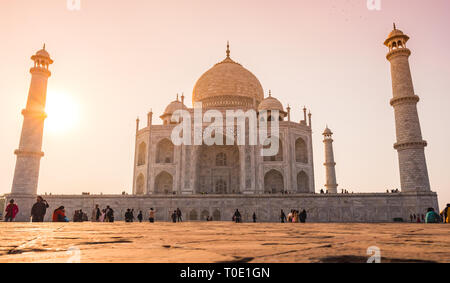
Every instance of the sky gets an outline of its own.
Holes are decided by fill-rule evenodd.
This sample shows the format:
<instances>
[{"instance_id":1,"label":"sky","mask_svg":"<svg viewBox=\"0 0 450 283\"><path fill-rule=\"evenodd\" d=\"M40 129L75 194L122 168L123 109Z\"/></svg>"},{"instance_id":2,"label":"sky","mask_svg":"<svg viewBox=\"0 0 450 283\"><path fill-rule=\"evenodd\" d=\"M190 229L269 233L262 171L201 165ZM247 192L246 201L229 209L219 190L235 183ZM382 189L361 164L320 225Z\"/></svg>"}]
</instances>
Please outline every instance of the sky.
<instances>
[{"instance_id":1,"label":"sky","mask_svg":"<svg viewBox=\"0 0 450 283\"><path fill-rule=\"evenodd\" d=\"M18 147L23 118L20 113L25 106L30 82L31 56L45 44L55 62L50 68L53 75L49 78L46 122L38 192L55 194L110 193L132 192L135 122L137 115L145 125L147 111L153 110L156 124L166 105L176 98L176 93L184 93L190 107L192 90L197 79L207 70L225 57L226 41L230 41L232 58L254 73L260 81L267 96L269 90L286 106L290 103L292 120L301 120L304 104L313 114L313 138L316 191L325 184L324 152L321 134L327 124L333 130L338 188L356 192L383 192L400 187L397 154L393 148L395 140L394 113L389 101L392 96L389 62L385 58L387 50L383 43L392 28L392 23L411 37L408 46L412 52L410 60L415 91L421 98L418 108L424 139L428 141L426 154L432 190L437 192L441 208L450 201L449 147L450 95L450 54L447 49L450 42L450 0L381 0L381 10L368 9L367 0L227 0L81 0L81 10L67 9L67 0L1 0L0 5L0 33L2 37L0 75L0 194L10 192L15 164L14 150Z\"/></svg>"}]
</instances>

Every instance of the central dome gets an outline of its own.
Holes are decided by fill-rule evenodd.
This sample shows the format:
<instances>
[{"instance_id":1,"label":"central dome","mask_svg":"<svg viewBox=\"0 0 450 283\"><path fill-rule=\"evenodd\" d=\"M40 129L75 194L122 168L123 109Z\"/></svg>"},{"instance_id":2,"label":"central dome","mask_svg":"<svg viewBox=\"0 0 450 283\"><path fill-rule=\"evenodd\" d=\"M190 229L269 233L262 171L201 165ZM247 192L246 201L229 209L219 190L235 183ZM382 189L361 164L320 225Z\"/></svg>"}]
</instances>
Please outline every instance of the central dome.
<instances>
[{"instance_id":1,"label":"central dome","mask_svg":"<svg viewBox=\"0 0 450 283\"><path fill-rule=\"evenodd\" d=\"M230 58L229 46L228 46L226 59L218 63L201 76L198 80L193 91L193 103L198 102L202 102L204 107L241 107L239 106L250 107L257 106L264 98L264 94L263 89L258 79L252 73Z\"/></svg>"}]
</instances>

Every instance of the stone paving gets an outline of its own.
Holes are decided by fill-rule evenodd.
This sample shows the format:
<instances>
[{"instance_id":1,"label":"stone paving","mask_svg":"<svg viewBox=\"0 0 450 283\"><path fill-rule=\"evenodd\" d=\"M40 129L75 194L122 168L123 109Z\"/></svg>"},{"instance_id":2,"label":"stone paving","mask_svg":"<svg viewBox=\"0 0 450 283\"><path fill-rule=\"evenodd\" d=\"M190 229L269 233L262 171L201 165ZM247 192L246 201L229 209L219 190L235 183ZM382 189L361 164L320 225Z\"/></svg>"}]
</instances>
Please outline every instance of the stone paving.
<instances>
[{"instance_id":1,"label":"stone paving","mask_svg":"<svg viewBox=\"0 0 450 283\"><path fill-rule=\"evenodd\" d=\"M450 224L315 224L247 223L239 224L223 222L155 223L86 223L0 223L0 262L125 262L213 263L230 262L270 263L281 262L285 263L300 262L366 262L369 257L366 250L372 246L379 247L381 254L381 262L450 262Z\"/></svg>"}]
</instances>

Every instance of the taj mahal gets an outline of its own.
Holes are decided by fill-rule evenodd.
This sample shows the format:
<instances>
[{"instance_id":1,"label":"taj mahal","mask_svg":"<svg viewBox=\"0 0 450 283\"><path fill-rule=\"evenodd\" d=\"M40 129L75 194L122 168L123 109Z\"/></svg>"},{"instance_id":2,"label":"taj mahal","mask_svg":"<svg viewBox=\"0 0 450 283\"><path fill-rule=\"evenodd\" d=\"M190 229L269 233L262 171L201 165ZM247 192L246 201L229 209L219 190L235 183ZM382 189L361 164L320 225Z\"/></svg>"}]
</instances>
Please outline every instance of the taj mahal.
<instances>
[{"instance_id":1,"label":"taj mahal","mask_svg":"<svg viewBox=\"0 0 450 283\"><path fill-rule=\"evenodd\" d=\"M397 193L380 192L343 194L339 193L333 149L333 133L327 126L323 132L326 180L323 180L325 190L315 189L313 145L312 138L313 128L312 113L304 106L301 121L292 121L291 108L280 101L283 94L265 93L259 79L242 65L232 59L229 44L224 58L204 73L197 81L192 93L192 108L187 105L184 94L172 101L158 117L150 110L144 125L137 118L136 127L132 195L45 195L51 210L63 204L69 216L76 210L91 211L97 203L102 207L111 206L115 211L116 219L121 220L127 208L145 212L151 207L156 210L156 221L169 221L171 211L180 207L187 221L202 221L209 217L216 221L230 221L235 209L240 209L244 221L249 221L255 212L261 222L279 222L280 210L306 209L309 222L389 222L408 219L410 214L422 214L430 207L438 210L437 194L431 190L425 155L426 142L422 137L417 107L420 98L415 94L408 59L412 52L406 47L409 37L394 26L384 43L388 52L386 58L390 63L393 94L390 104L394 108L397 140L393 147L398 152L401 186L401 191ZM180 123L173 119L174 113L182 109L194 119L195 108L201 102L202 111L214 110L224 114L231 110L254 111L258 118L279 124L278 152L270 156L263 156L259 153L266 145L215 144L175 145L170 135ZM11 194L6 195L6 200L13 199L22 207L16 221L28 221L31 207L37 194L40 160L43 156L42 148L45 113L45 99L52 60L45 47L31 57L35 65L31 68L31 83L26 107L22 112L24 119L19 147L15 152L17 158ZM50 221L51 213L47 213L46 220ZM190 134L195 135L195 127ZM246 130L252 127L247 123ZM208 126L206 122L201 130Z\"/></svg>"}]
</instances>

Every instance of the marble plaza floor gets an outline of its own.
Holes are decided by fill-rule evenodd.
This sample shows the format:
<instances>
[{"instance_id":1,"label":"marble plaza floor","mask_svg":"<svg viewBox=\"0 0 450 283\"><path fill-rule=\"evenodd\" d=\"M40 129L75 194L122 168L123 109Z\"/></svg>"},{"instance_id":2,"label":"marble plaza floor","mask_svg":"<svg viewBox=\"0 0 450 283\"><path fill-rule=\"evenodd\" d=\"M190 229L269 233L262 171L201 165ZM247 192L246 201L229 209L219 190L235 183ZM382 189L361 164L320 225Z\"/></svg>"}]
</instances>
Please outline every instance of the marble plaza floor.
<instances>
[{"instance_id":1,"label":"marble plaza floor","mask_svg":"<svg viewBox=\"0 0 450 283\"><path fill-rule=\"evenodd\" d=\"M262 223L260 224L221 222L157 223L67 223L2 223L0 225L0 262L162 262L182 263L187 262L250 262L254 263L277 262L366 262L369 257L366 250L372 246L378 247L381 254L381 262L450 262L450 224L427 225L423 224L287 224Z\"/></svg>"}]
</instances>

